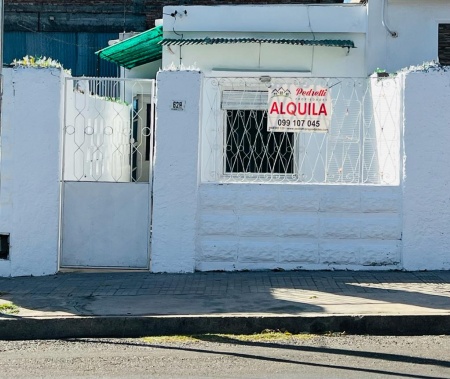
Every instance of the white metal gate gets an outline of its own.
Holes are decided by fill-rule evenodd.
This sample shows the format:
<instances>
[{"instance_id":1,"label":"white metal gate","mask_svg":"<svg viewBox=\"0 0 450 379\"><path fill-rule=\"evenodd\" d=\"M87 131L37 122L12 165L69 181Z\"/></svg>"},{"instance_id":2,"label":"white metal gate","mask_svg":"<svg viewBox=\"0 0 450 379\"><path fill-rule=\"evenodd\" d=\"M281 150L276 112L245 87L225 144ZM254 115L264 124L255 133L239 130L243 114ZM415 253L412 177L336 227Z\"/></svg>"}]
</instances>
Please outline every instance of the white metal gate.
<instances>
[{"instance_id":1,"label":"white metal gate","mask_svg":"<svg viewBox=\"0 0 450 379\"><path fill-rule=\"evenodd\" d=\"M154 102L155 80L146 80L107 78L66 78L65 93L61 187L60 268L121 268L148 269L150 260L151 226L152 173L154 122Z\"/></svg>"}]
</instances>

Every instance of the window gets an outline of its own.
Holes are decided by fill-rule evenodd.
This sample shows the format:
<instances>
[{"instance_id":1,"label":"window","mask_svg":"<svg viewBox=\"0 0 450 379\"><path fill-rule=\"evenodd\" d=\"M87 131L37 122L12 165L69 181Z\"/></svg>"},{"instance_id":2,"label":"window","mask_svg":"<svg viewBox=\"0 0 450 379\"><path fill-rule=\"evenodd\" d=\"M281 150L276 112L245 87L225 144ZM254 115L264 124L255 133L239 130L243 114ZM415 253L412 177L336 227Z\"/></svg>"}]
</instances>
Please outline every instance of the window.
<instances>
[{"instance_id":1,"label":"window","mask_svg":"<svg viewBox=\"0 0 450 379\"><path fill-rule=\"evenodd\" d=\"M267 131L267 91L231 91L222 92L222 108L224 112L225 135L224 174L246 173L263 174L292 174L294 170L294 133L275 133Z\"/></svg>"},{"instance_id":2,"label":"window","mask_svg":"<svg viewBox=\"0 0 450 379\"><path fill-rule=\"evenodd\" d=\"M1 234L0 237L0 259L8 259L9 257L9 234Z\"/></svg>"},{"instance_id":3,"label":"window","mask_svg":"<svg viewBox=\"0 0 450 379\"><path fill-rule=\"evenodd\" d=\"M293 133L275 133L267 131L267 111L259 110L228 110L226 113L226 150L225 173L275 173L280 174L293 173L294 164L293 166L294 137Z\"/></svg>"},{"instance_id":4,"label":"window","mask_svg":"<svg viewBox=\"0 0 450 379\"><path fill-rule=\"evenodd\" d=\"M439 24L438 33L438 55L440 64L445 65L450 65L450 24Z\"/></svg>"}]
</instances>

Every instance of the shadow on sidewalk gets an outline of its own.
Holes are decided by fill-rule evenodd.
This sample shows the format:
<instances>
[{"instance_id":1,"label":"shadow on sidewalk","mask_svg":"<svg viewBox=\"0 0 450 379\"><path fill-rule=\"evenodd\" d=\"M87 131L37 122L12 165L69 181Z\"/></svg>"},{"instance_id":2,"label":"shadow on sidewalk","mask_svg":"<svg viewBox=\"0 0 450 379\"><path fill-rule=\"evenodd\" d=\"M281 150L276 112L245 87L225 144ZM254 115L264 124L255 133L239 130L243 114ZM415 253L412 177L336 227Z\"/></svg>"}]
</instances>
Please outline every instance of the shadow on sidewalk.
<instances>
[{"instance_id":1,"label":"shadow on sidewalk","mask_svg":"<svg viewBox=\"0 0 450 379\"><path fill-rule=\"evenodd\" d=\"M341 296L349 296L387 303L392 303L444 311L450 311L450 282L447 282L438 277L428 280L423 281L416 277L415 280L410 273L390 273L386 276L380 275L382 278L358 278L358 281L346 280L344 286L344 291L335 293Z\"/></svg>"},{"instance_id":2,"label":"shadow on sidewalk","mask_svg":"<svg viewBox=\"0 0 450 379\"><path fill-rule=\"evenodd\" d=\"M185 274L117 273L60 274L48 277L10 278L0 278L0 299L9 300L25 310L47 313L93 316L199 315L260 314L279 314L326 313L321 294L315 297L315 293L338 296L330 301L341 301L345 306L347 297L356 298L351 303L356 306L362 298L361 304L378 301L388 304L400 304L444 311L450 311L450 274L445 272L421 273L387 272L311 271L293 271L281 272L262 271L258 272L201 273Z\"/></svg>"}]
</instances>

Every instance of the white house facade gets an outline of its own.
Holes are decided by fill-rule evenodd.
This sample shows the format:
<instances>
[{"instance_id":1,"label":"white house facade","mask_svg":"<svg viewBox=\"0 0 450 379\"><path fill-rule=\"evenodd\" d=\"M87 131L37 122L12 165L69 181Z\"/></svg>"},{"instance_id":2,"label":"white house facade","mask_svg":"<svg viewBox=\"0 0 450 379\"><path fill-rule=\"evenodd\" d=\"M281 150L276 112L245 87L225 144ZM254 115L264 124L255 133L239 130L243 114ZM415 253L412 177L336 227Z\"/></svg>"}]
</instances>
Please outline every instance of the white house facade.
<instances>
[{"instance_id":1,"label":"white house facade","mask_svg":"<svg viewBox=\"0 0 450 379\"><path fill-rule=\"evenodd\" d=\"M66 269L128 269L158 272L185 272L215 270L298 269L405 270L450 269L450 208L447 136L449 128L450 72L436 64L400 71L406 67L440 59L444 38L440 32L450 21L450 6L444 1L389 0L335 5L165 6L163 24L99 54L105 59L115 60L124 67L122 79L70 78L56 71L29 69L6 69L2 121L2 146L0 208L0 276L43 275ZM20 132L15 127L30 100L39 97L39 109L29 109ZM31 154L37 142L46 143L40 154ZM162 67L155 81L150 80L157 66ZM33 177L34 194L27 176ZM14 157L26 157L29 165Z\"/></svg>"},{"instance_id":2,"label":"white house facade","mask_svg":"<svg viewBox=\"0 0 450 379\"><path fill-rule=\"evenodd\" d=\"M450 8L442 2L371 1L366 5L357 4L317 6L165 7L162 67L168 69L158 75L157 164L155 170L154 213L152 260L155 271L168 271L177 258L182 271L189 267L200 270L273 269L448 269L449 261L441 240L425 237L415 219L418 203L431 210L442 193L430 196L430 205L409 197L408 186L415 187L408 170L418 173L423 169L415 165L420 148L408 149L409 138L416 139L417 118L409 117L412 96L409 87L423 75L428 86L442 74L401 74L383 79L369 76L376 71L395 72L406 66L438 58L439 25L447 22ZM268 92L285 88L327 90L332 111L327 132L304 130L266 132L269 121ZM181 214L156 213L178 199ZM170 102L176 100L186 105L184 111L171 111ZM430 230L442 230L442 218L436 217ZM179 138L185 148L170 149ZM164 182L166 170L171 172L171 184ZM430 100L424 113L434 108L434 101ZM290 122L315 122L301 117ZM435 117L445 120L440 107ZM449 97L443 87L438 96ZM189 193L188 202L182 194Z\"/></svg>"}]
</instances>

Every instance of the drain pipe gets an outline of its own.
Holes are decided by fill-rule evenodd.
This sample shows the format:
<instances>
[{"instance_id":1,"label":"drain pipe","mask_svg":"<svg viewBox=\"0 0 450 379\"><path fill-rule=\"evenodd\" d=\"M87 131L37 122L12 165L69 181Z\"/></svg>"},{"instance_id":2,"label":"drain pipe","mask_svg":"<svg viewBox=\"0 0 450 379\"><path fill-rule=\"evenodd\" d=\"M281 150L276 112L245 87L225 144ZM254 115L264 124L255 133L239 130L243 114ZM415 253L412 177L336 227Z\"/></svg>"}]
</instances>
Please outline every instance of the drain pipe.
<instances>
[{"instance_id":1,"label":"drain pipe","mask_svg":"<svg viewBox=\"0 0 450 379\"><path fill-rule=\"evenodd\" d=\"M388 0L382 0L382 24L383 26L393 38L397 38L398 37L398 33L393 31L386 25L385 18L385 10L387 3Z\"/></svg>"}]
</instances>

